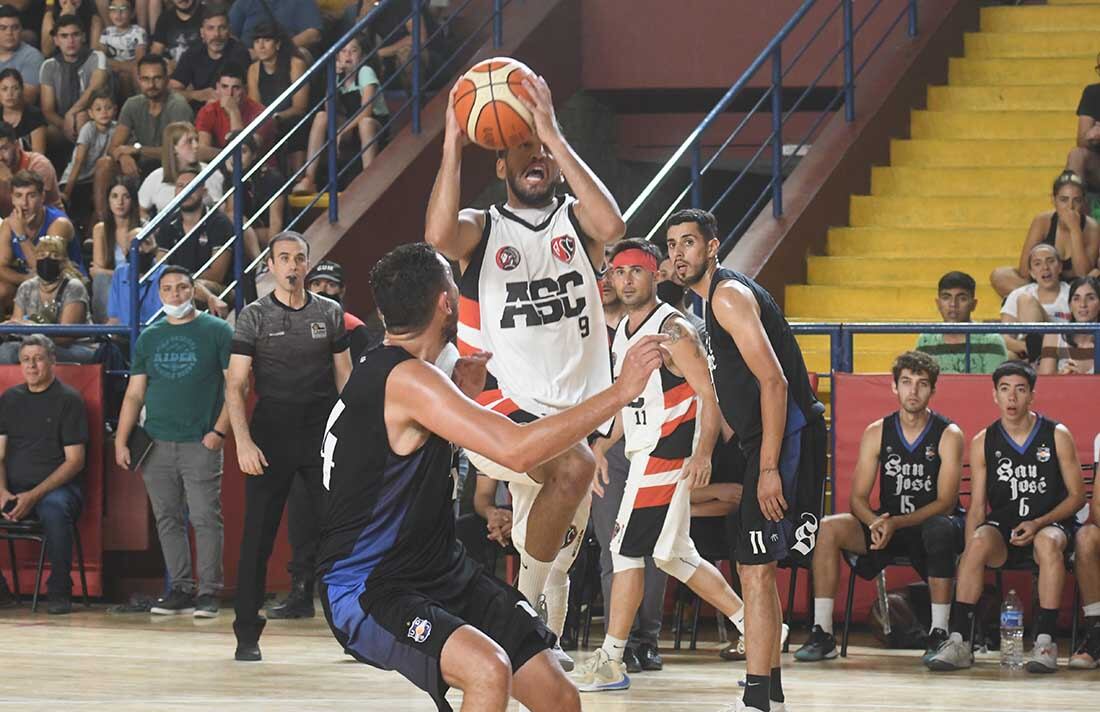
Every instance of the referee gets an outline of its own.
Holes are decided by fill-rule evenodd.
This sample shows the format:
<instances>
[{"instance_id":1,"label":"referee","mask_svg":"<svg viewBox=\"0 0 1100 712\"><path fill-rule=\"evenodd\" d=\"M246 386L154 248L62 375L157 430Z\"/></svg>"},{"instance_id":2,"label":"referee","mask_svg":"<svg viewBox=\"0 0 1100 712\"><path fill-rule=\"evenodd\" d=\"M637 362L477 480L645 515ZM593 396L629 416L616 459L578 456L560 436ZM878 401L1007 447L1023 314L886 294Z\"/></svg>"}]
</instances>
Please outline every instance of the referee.
<instances>
[{"instance_id":1,"label":"referee","mask_svg":"<svg viewBox=\"0 0 1100 712\"><path fill-rule=\"evenodd\" d=\"M341 307L335 301L307 292L304 281L309 268L308 245L300 233L285 231L272 238L266 263L277 285L272 293L248 305L238 316L228 371L226 396L241 470L246 476L246 507L240 554L234 629L237 639L236 660L260 661L259 637L267 620L258 614L264 598L267 564L292 483L298 479L295 495L308 497L311 507L292 507L289 525L293 553L292 576L307 589L312 603L312 574L321 518L322 482L321 442L327 417L352 370ZM250 425L246 415L250 370L254 376L258 401Z\"/></svg>"}]
</instances>

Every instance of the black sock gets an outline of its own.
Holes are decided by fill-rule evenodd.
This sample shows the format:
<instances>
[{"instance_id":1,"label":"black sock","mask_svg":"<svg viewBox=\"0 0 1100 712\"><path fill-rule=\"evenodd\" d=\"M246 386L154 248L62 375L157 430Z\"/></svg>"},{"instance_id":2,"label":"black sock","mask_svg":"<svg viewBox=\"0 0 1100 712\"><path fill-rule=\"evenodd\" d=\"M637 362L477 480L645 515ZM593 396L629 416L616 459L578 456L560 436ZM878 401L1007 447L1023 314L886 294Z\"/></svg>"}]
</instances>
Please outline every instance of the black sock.
<instances>
[{"instance_id":1,"label":"black sock","mask_svg":"<svg viewBox=\"0 0 1100 712\"><path fill-rule=\"evenodd\" d=\"M771 669L770 678L770 694L769 696L771 701L781 703L785 701L782 685L781 674L781 667L776 667Z\"/></svg>"},{"instance_id":2,"label":"black sock","mask_svg":"<svg viewBox=\"0 0 1100 712\"><path fill-rule=\"evenodd\" d=\"M1085 623L1084 627L1086 631L1090 631L1095 630L1100 631L1100 616L1085 616Z\"/></svg>"},{"instance_id":3,"label":"black sock","mask_svg":"<svg viewBox=\"0 0 1100 712\"><path fill-rule=\"evenodd\" d=\"M1053 638L1056 632L1056 626L1058 613L1058 609L1054 609L1040 608L1037 617L1037 635L1048 634Z\"/></svg>"},{"instance_id":4,"label":"black sock","mask_svg":"<svg viewBox=\"0 0 1100 712\"><path fill-rule=\"evenodd\" d=\"M964 641L970 641L976 604L972 603L964 603L956 600L955 605L954 613L951 620L951 632L960 634Z\"/></svg>"},{"instance_id":5,"label":"black sock","mask_svg":"<svg viewBox=\"0 0 1100 712\"><path fill-rule=\"evenodd\" d=\"M743 701L745 706L760 709L758 710L770 711L770 703L769 699L770 691L770 675L758 675L746 674L746 686Z\"/></svg>"}]
</instances>

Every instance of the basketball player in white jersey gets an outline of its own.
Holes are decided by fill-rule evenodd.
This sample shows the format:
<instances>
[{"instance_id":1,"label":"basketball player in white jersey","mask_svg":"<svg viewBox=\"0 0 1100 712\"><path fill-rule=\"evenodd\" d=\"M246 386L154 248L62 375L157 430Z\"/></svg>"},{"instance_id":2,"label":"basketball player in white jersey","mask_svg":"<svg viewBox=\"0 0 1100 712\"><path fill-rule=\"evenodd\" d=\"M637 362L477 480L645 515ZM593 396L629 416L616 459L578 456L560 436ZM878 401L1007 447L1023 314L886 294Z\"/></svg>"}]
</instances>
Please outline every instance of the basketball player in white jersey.
<instances>
[{"instance_id":1,"label":"basketball player in white jersey","mask_svg":"<svg viewBox=\"0 0 1100 712\"><path fill-rule=\"evenodd\" d=\"M690 537L690 490L709 484L712 454L722 423L703 344L692 326L675 307L656 299L656 285L660 253L652 243L637 238L616 243L610 254L610 280L627 313L615 329L612 350L616 376L630 346L653 334L667 334L665 364L654 372L639 397L624 407L616 420L611 438L596 443L598 477L593 488L602 497L602 484L609 484L606 461L601 454L623 435L630 468L611 543L614 574L612 583L608 631L602 647L582 665L574 679L581 692L624 690L630 686L623 659L627 638L644 593L644 557L651 556L658 567L681 581L724 614L743 632L743 604L718 570L700 557Z\"/></svg>"},{"instance_id":2,"label":"basketball player in white jersey","mask_svg":"<svg viewBox=\"0 0 1100 712\"><path fill-rule=\"evenodd\" d=\"M572 406L611 384L610 358L597 278L602 267L604 244L619 240L626 231L622 216L609 191L572 149L557 126L549 87L540 77L524 83L532 99L525 101L533 114L535 134L529 142L501 153L496 161L496 176L506 182L507 202L487 210L459 209L462 151L468 141L453 113L453 100L448 104L442 160L426 214L426 241L461 267L458 347L463 354L483 350L494 354L488 367L492 378L478 402L519 422L528 422ZM518 589L536 605L546 590L547 621L563 620L568 564L555 563L571 526L583 533L587 520L587 506L583 506L591 485L595 462L586 442L578 442L571 450L527 473L516 473L472 451L469 459L479 470L496 479L541 486L533 497L519 497L530 512L516 512L517 519L526 516L524 551ZM567 181L574 196L559 196L556 189Z\"/></svg>"}]
</instances>

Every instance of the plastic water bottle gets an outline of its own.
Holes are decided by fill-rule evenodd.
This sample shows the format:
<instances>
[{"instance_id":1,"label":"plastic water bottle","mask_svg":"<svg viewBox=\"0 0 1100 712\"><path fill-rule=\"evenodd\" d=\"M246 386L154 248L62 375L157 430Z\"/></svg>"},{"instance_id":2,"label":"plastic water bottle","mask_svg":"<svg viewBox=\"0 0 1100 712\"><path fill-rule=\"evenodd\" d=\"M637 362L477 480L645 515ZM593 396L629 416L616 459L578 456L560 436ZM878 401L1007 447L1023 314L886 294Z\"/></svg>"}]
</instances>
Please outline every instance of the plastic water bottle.
<instances>
[{"instance_id":1,"label":"plastic water bottle","mask_svg":"<svg viewBox=\"0 0 1100 712\"><path fill-rule=\"evenodd\" d=\"M1021 601L1014 590L1010 590L1003 602L1000 617L1000 626L1001 644L1000 648L1001 660L1001 666L1013 670L1020 670L1023 665L1023 613Z\"/></svg>"}]
</instances>

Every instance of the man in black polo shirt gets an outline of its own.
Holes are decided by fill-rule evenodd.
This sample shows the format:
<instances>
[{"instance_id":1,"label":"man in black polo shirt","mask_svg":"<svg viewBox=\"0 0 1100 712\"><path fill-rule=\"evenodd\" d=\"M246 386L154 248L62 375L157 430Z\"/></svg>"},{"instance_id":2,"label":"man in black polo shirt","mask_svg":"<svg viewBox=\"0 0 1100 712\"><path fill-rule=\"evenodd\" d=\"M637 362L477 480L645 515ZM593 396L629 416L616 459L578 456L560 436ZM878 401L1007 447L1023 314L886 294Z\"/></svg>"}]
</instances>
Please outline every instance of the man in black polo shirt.
<instances>
[{"instance_id":1,"label":"man in black polo shirt","mask_svg":"<svg viewBox=\"0 0 1100 712\"><path fill-rule=\"evenodd\" d=\"M194 45L180 56L168 86L186 97L196 113L205 103L216 99L214 88L219 72L227 63L246 68L252 61L248 49L230 35L227 11L224 6L208 5L203 9L200 30L201 44Z\"/></svg>"},{"instance_id":2,"label":"man in black polo shirt","mask_svg":"<svg viewBox=\"0 0 1100 712\"><path fill-rule=\"evenodd\" d=\"M312 608L313 575L323 500L321 447L326 420L352 369L341 307L332 300L307 292L305 285L309 268L308 245L301 235L287 230L272 238L266 263L277 285L271 294L248 305L238 316L227 377L227 401L237 447L239 466L246 477L246 507L240 557L235 627L237 639L236 660L253 661L262 659L257 641L267 620L258 614L264 597L267 564L291 485L297 478L303 482L294 499L309 501L291 501L289 531L293 554L290 570L294 580L293 599L307 599ZM245 413L250 372L254 375L258 401L250 424Z\"/></svg>"}]
</instances>

